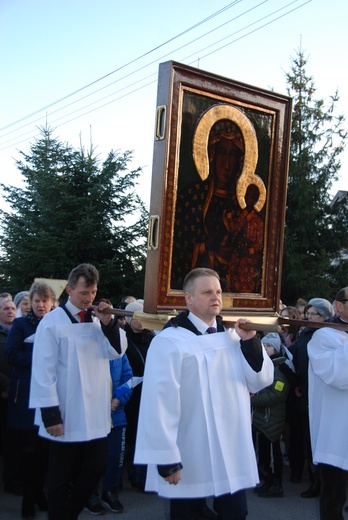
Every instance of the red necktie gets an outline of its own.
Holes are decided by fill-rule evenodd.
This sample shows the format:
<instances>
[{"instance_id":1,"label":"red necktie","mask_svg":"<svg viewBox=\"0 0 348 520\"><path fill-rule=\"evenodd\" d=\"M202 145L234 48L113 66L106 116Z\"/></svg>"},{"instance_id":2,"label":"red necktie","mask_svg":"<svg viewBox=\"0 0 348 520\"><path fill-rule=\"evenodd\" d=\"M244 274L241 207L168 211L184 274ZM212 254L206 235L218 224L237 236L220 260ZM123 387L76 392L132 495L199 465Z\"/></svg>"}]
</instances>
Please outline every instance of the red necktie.
<instances>
[{"instance_id":1,"label":"red necktie","mask_svg":"<svg viewBox=\"0 0 348 520\"><path fill-rule=\"evenodd\" d=\"M80 315L81 323L84 323L86 321L86 317L87 311L85 310L81 310L83 311L78 312L79 317Z\"/></svg>"}]
</instances>

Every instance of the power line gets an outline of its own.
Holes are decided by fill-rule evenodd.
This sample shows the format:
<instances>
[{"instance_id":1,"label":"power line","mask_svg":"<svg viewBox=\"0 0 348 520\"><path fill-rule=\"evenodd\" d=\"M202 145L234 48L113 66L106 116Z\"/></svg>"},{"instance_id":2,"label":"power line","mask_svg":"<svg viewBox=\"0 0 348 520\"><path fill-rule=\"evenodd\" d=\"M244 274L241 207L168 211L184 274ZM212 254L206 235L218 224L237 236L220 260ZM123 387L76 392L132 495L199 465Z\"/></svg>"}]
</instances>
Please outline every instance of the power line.
<instances>
[{"instance_id":1,"label":"power line","mask_svg":"<svg viewBox=\"0 0 348 520\"><path fill-rule=\"evenodd\" d=\"M284 17L305 5L313 0L307 0L302 4L287 12L273 19L268 22L245 34L212 51L200 57L203 59L216 52L240 40L241 39L246 37ZM294 3L296 3L301 0L294 0L283 7L260 19L256 21L228 36L215 43L219 43L236 34L248 28L278 12L288 7ZM206 47L186 58L187 59L200 52L210 47Z\"/></svg>"},{"instance_id":2,"label":"power line","mask_svg":"<svg viewBox=\"0 0 348 520\"><path fill-rule=\"evenodd\" d=\"M69 123L94 111L104 108L104 107L136 92L156 82L157 80L157 71L156 73L143 77L136 81L108 95L89 104L79 108L74 111L64 115L57 119L52 121L51 124L55 123L95 104L103 101L110 97L130 88L156 75L154 81L149 82L122 95L113 99L112 100L84 113L70 119L60 124L59 127ZM300 8L312 0L307 0L306 2L258 27L241 36L210 52L202 57L202 59L214 53L259 30L281 18ZM52 112L47 115L51 115L64 109L102 90L107 87L124 79L135 73L140 71L166 57L168 55L165 55L155 60L122 77L108 85L97 90L92 93L82 97L82 98ZM252 23L247 25L224 38L214 42L215 46L233 36L283 10L295 3L296 3L302 0L294 0L286 5L259 19ZM185 44L170 52L170 54L190 45L200 39L208 35L231 22L263 4L269 0L265 0L251 9L250 9L213 29L207 33ZM200 53L208 48L212 48L212 44L182 59L179 61L184 61L196 54ZM1 148L2 150L18 144L24 141L24 138L23 140ZM29 134L27 133L4 142L4 144ZM160 48L166 44L162 44L156 48ZM27 126L34 123L31 122L23 126ZM228 5L225 9L218 11L221 12L227 9ZM178 37L176 37L168 41L172 41ZM183 33L180 34L185 34L188 30ZM30 134L33 138L32 132ZM201 25L201 23L195 25Z\"/></svg>"},{"instance_id":3,"label":"power line","mask_svg":"<svg viewBox=\"0 0 348 520\"><path fill-rule=\"evenodd\" d=\"M135 70L130 72L129 73L106 85L70 103L61 107L54 111L46 114L46 116L50 116L54 114L59 111L63 110L68 107L81 101L105 89L114 84L119 82L128 77L137 73L155 63L165 58L174 52L176 52L194 43L203 38L204 38L235 20L247 14L255 9L261 5L269 1L270 0L264 0L252 8L245 11L241 14L232 18L226 22L218 26L183 45L177 48L173 51L171 51L166 54ZM43 116L41 115L40 117L33 121L27 123L18 128L6 133L5 136L12 134L10 133L15 133L22 129L35 123L41 120ZM97 102L102 101L111 95L120 92L116 91L111 94L92 103L91 105L96 103ZM205 21L212 18L212 15L200 23L193 26L194 28L201 24ZM39 113L49 107L45 107L35 112L35 114ZM228 6L222 9L216 13L220 13L219 14L227 9ZM160 48L166 44L162 44L164 45L156 46L155 50ZM56 104L61 101L57 101L48 106L52 106ZM189 31L187 30L177 36L183 35ZM31 116L26 116L20 120L25 120ZM3 144L5 144L13 139L4 142ZM172 41L178 37L176 37L168 41ZM81 91L88 86L78 90ZM86 106L79 109L80 110L87 107ZM65 99L71 96L67 96L63 99ZM106 77L105 75L101 80ZM216 14L214 12L214 17ZM25 133L21 135L26 135ZM135 61L137 60L133 60L133 62ZM154 73L154 75L158 73ZM13 123L13 125L15 124L17 123ZM8 127L12 125L8 125ZM0 129L0 131L2 130L4 129ZM296 0L294 1L300 1ZM92 84L88 85L89 86ZM126 88L129 86L125 87Z\"/></svg>"},{"instance_id":4,"label":"power line","mask_svg":"<svg viewBox=\"0 0 348 520\"><path fill-rule=\"evenodd\" d=\"M123 69L136 62L171 42L177 39L196 28L210 20L230 8L242 1L243 0L235 0L223 8L204 19L187 29L170 39L156 47L146 52L140 56L114 70L103 76L67 95L54 102L53 102L18 120L9 124L4 127L0 128L0 132L12 126L17 124L22 121L35 115L71 97L97 83Z\"/></svg>"},{"instance_id":5,"label":"power line","mask_svg":"<svg viewBox=\"0 0 348 520\"><path fill-rule=\"evenodd\" d=\"M244 35L213 51L202 57L203 58L214 53L231 44L243 38L285 16L295 10L310 2L312 0L308 0L296 8L280 16ZM148 83L142 87L136 89L109 102L99 106L95 109L84 113L83 115L86 115L100 108L103 108L108 105L123 98L128 95L132 94L149 85L156 82L157 76L157 71L155 73L145 78L142 78L129 86L132 86L152 76L156 76L156 79L152 82ZM293 0L289 4L254 22L233 33L227 37L220 40L214 43L215 45L236 34L269 17L276 13L301 0ZM129 87L128 84L127 86L103 98L81 108L72 113L71 114L89 107L96 103L97 103L106 99L112 95L117 94ZM171 52L166 55L162 56L158 59L143 67L137 70L138 71L163 59L168 56ZM210 47L209 46L181 59L184 61ZM185 44L174 51L180 50L190 44ZM67 116L62 116L62 118L52 121L52 124ZM62 124L65 124L78 118L74 118ZM253 9L250 9L242 14L246 14ZM223 26L230 22L226 22L219 27ZM261 2L258 6L266 2ZM195 41L202 37L192 40ZM215 29L208 33L208 34L214 31Z\"/></svg>"}]
</instances>

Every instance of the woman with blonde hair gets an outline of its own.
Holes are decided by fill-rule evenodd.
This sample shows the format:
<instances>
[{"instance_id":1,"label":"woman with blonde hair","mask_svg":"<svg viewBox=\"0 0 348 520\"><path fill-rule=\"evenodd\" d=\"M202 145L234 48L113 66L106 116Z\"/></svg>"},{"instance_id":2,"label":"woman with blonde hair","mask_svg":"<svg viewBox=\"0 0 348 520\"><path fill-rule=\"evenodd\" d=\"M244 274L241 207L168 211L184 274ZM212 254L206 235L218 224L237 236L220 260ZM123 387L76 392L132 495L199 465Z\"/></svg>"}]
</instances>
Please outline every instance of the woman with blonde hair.
<instances>
[{"instance_id":1,"label":"woman with blonde hair","mask_svg":"<svg viewBox=\"0 0 348 520\"><path fill-rule=\"evenodd\" d=\"M54 292L48 284L43 282L34 282L29 291L29 296L31 309L26 316L19 317L14 320L7 339L5 350L8 362L12 366L10 380L8 410L8 428L16 431L19 442L19 448L21 453L23 497L22 502L22 518L30 518L35 516L36 504L42 512L47 510L47 502L43 489L46 467L46 441L38 436L38 429L34 422L34 410L29 408L29 400L33 347L36 330L41 320L51 309L56 297Z\"/></svg>"}]
</instances>

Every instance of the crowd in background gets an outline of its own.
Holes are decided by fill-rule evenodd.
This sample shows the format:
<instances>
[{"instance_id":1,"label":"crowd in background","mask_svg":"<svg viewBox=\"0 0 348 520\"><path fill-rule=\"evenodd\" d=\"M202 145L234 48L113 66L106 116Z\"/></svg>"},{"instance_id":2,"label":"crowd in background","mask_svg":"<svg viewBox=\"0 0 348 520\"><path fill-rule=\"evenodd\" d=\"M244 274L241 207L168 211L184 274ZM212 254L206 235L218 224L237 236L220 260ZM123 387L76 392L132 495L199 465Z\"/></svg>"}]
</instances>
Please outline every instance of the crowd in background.
<instances>
[{"instance_id":1,"label":"crowd in background","mask_svg":"<svg viewBox=\"0 0 348 520\"><path fill-rule=\"evenodd\" d=\"M49 285L43 282L35 282L29 291L21 291L13 297L8 293L0 293L0 417L1 427L0 450L3 460L3 472L2 476L4 491L22 497L21 513L23 518L34 518L36 509L47 512L47 503L44 486L47 469L47 442L38 435L38 429L34 422L34 410L29 408L29 396L33 345L36 328L45 314L55 308L58 304L55 294ZM133 464L137 424L141 391L141 379L143 375L147 350L153 337L153 332L143 328L140 321L128 316L115 318L126 334L128 343L127 354L118 359L110 361L112 427L108 441L108 466L100 485L95 488L85 505L86 509L95 514L102 514L106 508L115 513L121 513L124 508L118 496L122 489L124 472L134 490L144 491L146 475L146 467ZM125 296L116 307L131 313L143 311L143 301L132 296Z\"/></svg>"},{"instance_id":2,"label":"crowd in background","mask_svg":"<svg viewBox=\"0 0 348 520\"><path fill-rule=\"evenodd\" d=\"M316 329L293 323L288 325L283 322L280 333L273 333L263 336L262 341L268 353L272 346L271 357L275 365L275 384L279 386L278 390L271 388L264 389L259 395L251 397L253 412L253 425L255 429L258 453L260 477L261 484L254 491L261 497L283 497L282 475L283 463L290 465L290 483L299 483L304 479L306 470L310 479L310 487L301 493L302 498L313 498L320 495L320 481L316 468L313 464L310 443L308 408L308 361L307 345ZM300 297L294 306L289 306L280 302L279 313L281 317L297 320L320 322L329 321L334 315L333 305L324 298L314 298L308 301ZM273 448L272 459L270 451L270 444Z\"/></svg>"},{"instance_id":3,"label":"crowd in background","mask_svg":"<svg viewBox=\"0 0 348 520\"><path fill-rule=\"evenodd\" d=\"M316 329L315 323L329 322L337 318L336 301L332 304L324 298L315 297L307 301L300 297L292 307L280 302L279 315L284 318L314 322L313 326L282 323L281 332L259 333L263 346L273 362L275 373L273 385L250 397L253 422L253 435L261 483L254 490L260 498L282 497L284 493L282 481L284 463L290 465L290 482L299 483L308 474L311 485L300 494L304 498L320 497L322 486L317 464L313 463L310 429L308 394L308 373L309 359L307 347ZM1 436L0 446L3 459L3 484L5 492L12 493L22 497L21 513L23 518L34 518L36 509L47 510L47 502L45 492L45 480L47 468L47 441L39 436L34 420L34 410L29 408L29 397L33 344L37 327L44 316L59 304L51 287L43 282L35 282L28 291L21 291L13 297L8 293L0 293L0 404ZM146 357L154 332L143 328L141 321L130 316L116 317L119 327L125 330L128 346L126 353L122 358L110 361L111 408L112 429L108 437L108 466L104 476L85 504L86 509L95 514L102 514L106 508L117 513L123 512L124 508L120 500L124 477L128 478L133 488L144 491L146 476L146 467L133 464L141 391ZM143 300L127 295L115 307L132 312L143 312ZM205 518L219 518L213 511L207 508Z\"/></svg>"}]
</instances>

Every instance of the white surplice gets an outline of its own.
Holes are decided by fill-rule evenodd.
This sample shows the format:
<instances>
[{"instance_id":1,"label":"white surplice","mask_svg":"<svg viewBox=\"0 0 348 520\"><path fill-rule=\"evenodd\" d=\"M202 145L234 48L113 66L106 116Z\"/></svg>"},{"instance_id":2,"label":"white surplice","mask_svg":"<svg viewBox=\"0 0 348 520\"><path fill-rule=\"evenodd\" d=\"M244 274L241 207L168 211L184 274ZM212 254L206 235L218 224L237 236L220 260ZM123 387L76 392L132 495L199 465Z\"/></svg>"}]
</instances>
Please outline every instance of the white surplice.
<instances>
[{"instance_id":1,"label":"white surplice","mask_svg":"<svg viewBox=\"0 0 348 520\"><path fill-rule=\"evenodd\" d=\"M183 327L169 327L154 338L147 354L143 385L135 455L135 464L149 464L145 490L158 492L162 496L172 498L216 496L255 486L259 480L251 430L250 392L254 393L273 383L273 363L262 348L264 359L261 372L256 373L246 361L241 351L239 337L234 330L208 335L198 336ZM165 465L182 462L181 479L178 485L171 485L158 475L156 464Z\"/></svg>"},{"instance_id":2,"label":"white surplice","mask_svg":"<svg viewBox=\"0 0 348 520\"><path fill-rule=\"evenodd\" d=\"M110 373L109 360L121 357L127 348L127 341L124 331L120 328L121 355L112 347L102 330L99 320L89 323L73 324L66 313L62 308L58 308L44 316L37 329L34 345L30 397L30 408L36 408L35 423L39 425L39 434L52 440L52 436L47 433L42 421L40 408L59 406L63 421L64 429L64 436L53 438L56 442L79 442L104 437L109 433L111 424L110 417L111 398L110 393Z\"/></svg>"},{"instance_id":3,"label":"white surplice","mask_svg":"<svg viewBox=\"0 0 348 520\"><path fill-rule=\"evenodd\" d=\"M309 368L309 391L309 414L313 463L322 463L341 468L348 471L348 416L347 412L348 398L348 336L347 332L327 328L323 328L314 333L311 340L308 344Z\"/></svg>"}]
</instances>

